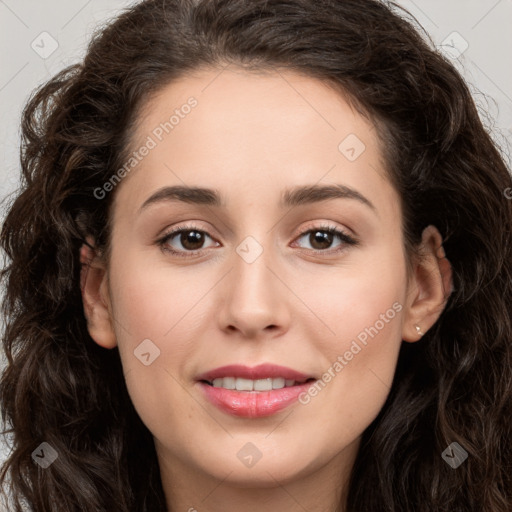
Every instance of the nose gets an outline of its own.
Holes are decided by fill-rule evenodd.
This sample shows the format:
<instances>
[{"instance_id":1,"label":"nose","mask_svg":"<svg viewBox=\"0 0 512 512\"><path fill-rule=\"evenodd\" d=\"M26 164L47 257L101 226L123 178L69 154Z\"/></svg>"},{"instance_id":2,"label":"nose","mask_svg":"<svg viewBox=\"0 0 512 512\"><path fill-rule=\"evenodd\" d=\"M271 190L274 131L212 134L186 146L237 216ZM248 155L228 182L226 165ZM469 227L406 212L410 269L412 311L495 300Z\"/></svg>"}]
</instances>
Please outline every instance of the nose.
<instances>
[{"instance_id":1,"label":"nose","mask_svg":"<svg viewBox=\"0 0 512 512\"><path fill-rule=\"evenodd\" d=\"M257 338L271 335L277 336L287 331L290 323L289 297L290 293L276 267L269 260L265 251L254 261L249 262L235 252L233 256L233 263L234 267L225 278L221 294L220 307L217 316L220 328L227 333L237 332L243 338Z\"/></svg>"}]
</instances>

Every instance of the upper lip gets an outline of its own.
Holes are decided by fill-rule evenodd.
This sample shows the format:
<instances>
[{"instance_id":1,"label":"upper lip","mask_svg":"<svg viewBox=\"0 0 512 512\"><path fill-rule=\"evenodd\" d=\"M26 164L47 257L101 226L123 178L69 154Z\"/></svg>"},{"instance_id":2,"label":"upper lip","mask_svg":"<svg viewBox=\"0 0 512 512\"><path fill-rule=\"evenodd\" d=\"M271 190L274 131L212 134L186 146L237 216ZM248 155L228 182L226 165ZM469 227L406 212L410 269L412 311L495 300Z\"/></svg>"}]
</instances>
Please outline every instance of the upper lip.
<instances>
[{"instance_id":1,"label":"upper lip","mask_svg":"<svg viewBox=\"0 0 512 512\"><path fill-rule=\"evenodd\" d=\"M314 377L283 366L267 363L251 367L236 364L219 367L206 372L198 376L196 380L202 380L211 381L216 378L230 377L243 378L254 380L269 378L277 378L281 377L288 380L303 381Z\"/></svg>"}]
</instances>

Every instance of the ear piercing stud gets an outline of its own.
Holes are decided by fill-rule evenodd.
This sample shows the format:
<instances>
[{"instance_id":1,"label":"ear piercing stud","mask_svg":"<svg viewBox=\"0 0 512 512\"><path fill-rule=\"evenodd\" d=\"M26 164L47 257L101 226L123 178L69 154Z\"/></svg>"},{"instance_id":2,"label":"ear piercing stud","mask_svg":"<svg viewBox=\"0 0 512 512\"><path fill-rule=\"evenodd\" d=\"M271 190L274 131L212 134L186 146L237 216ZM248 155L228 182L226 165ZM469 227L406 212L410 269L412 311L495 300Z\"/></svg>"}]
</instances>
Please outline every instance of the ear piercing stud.
<instances>
[{"instance_id":1,"label":"ear piercing stud","mask_svg":"<svg viewBox=\"0 0 512 512\"><path fill-rule=\"evenodd\" d=\"M416 330L419 335L421 336L425 335L424 334L421 330L420 326L416 325L415 326Z\"/></svg>"}]
</instances>

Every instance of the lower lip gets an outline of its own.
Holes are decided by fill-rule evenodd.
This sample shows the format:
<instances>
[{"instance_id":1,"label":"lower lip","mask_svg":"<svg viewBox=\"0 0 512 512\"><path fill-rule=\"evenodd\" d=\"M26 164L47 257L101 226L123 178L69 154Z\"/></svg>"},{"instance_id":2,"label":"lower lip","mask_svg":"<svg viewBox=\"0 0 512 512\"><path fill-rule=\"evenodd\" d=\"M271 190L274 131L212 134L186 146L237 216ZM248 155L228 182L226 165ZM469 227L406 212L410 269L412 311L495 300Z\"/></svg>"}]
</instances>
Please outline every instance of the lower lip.
<instances>
[{"instance_id":1,"label":"lower lip","mask_svg":"<svg viewBox=\"0 0 512 512\"><path fill-rule=\"evenodd\" d=\"M244 391L230 390L218 387L214 387L203 382L198 383L209 401L223 411L236 416L248 418L258 418L272 415L284 409L297 401L300 395L308 390L308 388L317 381L312 381L302 384L269 391Z\"/></svg>"}]
</instances>

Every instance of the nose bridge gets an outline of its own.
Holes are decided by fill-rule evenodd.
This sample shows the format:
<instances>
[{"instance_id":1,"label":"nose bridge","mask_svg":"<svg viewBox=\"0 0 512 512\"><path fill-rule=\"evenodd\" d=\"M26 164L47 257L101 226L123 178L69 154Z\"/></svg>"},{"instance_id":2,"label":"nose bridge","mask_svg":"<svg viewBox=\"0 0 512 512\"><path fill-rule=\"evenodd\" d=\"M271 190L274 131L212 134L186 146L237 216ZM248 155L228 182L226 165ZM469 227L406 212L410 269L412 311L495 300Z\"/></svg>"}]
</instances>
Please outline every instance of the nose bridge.
<instances>
[{"instance_id":1,"label":"nose bridge","mask_svg":"<svg viewBox=\"0 0 512 512\"><path fill-rule=\"evenodd\" d=\"M247 303L254 302L254 305L261 302L260 306L269 302L271 285L270 281L272 274L269 270L271 255L267 246L265 250L253 237L248 237L237 247L236 251L237 255L234 259L234 284L240 299Z\"/></svg>"},{"instance_id":2,"label":"nose bridge","mask_svg":"<svg viewBox=\"0 0 512 512\"><path fill-rule=\"evenodd\" d=\"M269 328L273 329L286 327L289 317L283 286L275 276L276 259L271 247L270 237L258 237L261 242L255 236L246 236L235 249L232 260L234 269L228 275L223 304L220 314L221 327L231 329L236 328L248 336Z\"/></svg>"}]
</instances>

